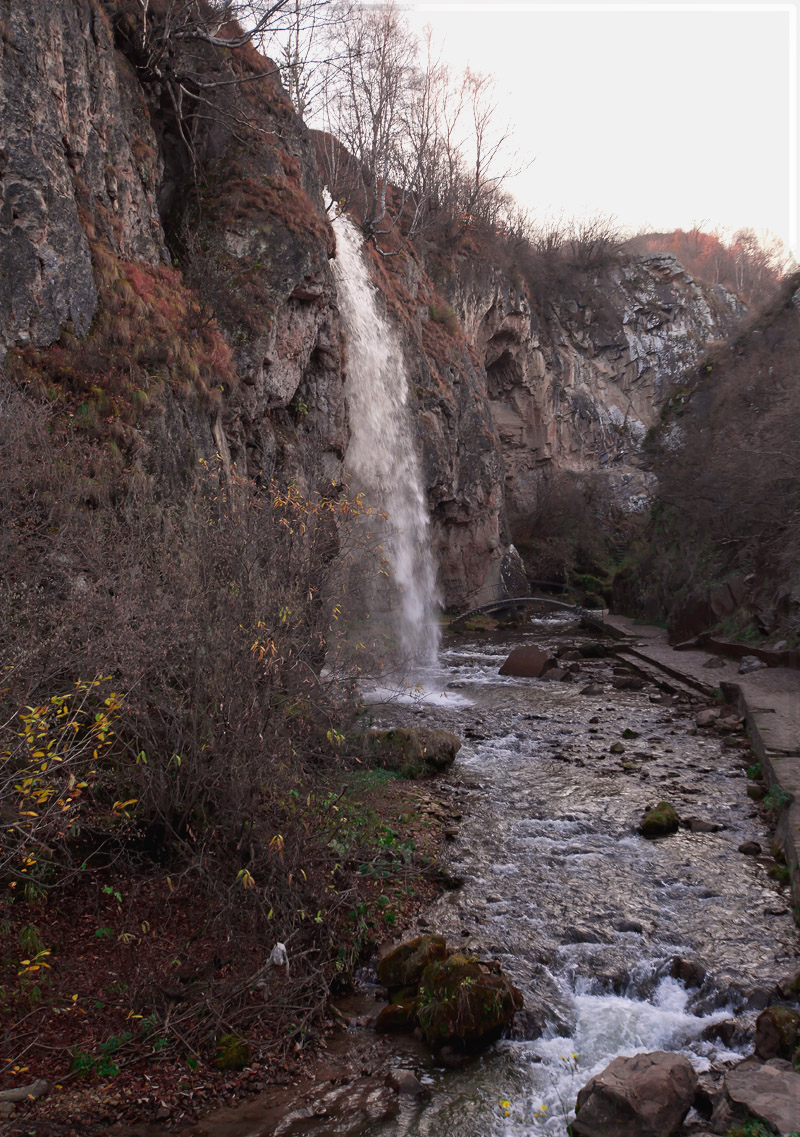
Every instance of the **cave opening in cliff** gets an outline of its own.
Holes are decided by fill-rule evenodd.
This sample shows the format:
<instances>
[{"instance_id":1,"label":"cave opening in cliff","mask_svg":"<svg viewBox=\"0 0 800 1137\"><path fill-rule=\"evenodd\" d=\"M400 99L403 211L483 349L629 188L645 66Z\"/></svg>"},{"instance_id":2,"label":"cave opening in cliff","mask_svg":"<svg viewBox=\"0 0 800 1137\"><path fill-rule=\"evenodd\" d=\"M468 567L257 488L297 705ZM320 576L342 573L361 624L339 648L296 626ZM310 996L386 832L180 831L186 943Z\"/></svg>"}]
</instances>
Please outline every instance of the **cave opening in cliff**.
<instances>
[{"instance_id":1,"label":"cave opening in cliff","mask_svg":"<svg viewBox=\"0 0 800 1137\"><path fill-rule=\"evenodd\" d=\"M522 368L520 362L507 346L494 361L486 364L487 385L490 396L508 391L523 381ZM490 345L497 342L493 340Z\"/></svg>"}]
</instances>

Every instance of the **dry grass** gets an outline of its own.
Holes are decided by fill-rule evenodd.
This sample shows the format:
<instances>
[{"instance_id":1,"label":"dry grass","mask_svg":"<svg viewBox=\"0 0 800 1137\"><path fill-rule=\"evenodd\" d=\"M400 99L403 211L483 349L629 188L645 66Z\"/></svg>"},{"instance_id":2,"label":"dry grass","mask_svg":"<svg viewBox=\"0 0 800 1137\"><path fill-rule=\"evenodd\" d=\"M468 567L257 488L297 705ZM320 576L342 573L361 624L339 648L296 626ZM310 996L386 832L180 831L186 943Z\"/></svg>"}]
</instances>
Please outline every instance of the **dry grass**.
<instances>
[{"instance_id":1,"label":"dry grass","mask_svg":"<svg viewBox=\"0 0 800 1137\"><path fill-rule=\"evenodd\" d=\"M196 296L186 288L178 270L164 266L153 267L119 260L104 241L92 242L94 270L101 304L90 332L82 341L65 331L56 344L44 349L24 348L10 353L7 365L10 377L38 397L47 397L58 414L67 418L92 438L105 438L114 422L136 424L161 407L169 391L196 398L207 405L218 405L223 392L233 390L238 383L232 353L213 321L204 314Z\"/></svg>"}]
</instances>

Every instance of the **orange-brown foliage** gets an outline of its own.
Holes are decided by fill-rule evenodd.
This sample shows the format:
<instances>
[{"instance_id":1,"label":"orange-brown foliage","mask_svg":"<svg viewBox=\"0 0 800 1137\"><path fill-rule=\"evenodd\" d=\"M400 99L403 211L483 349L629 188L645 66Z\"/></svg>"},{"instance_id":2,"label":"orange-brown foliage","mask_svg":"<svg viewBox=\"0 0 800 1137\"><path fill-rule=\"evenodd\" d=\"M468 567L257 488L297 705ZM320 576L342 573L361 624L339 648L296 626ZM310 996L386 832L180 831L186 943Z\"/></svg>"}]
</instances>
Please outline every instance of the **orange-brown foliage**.
<instances>
[{"instance_id":1,"label":"orange-brown foliage","mask_svg":"<svg viewBox=\"0 0 800 1137\"><path fill-rule=\"evenodd\" d=\"M178 270L162 265L156 267L119 260L104 242L94 241L93 259L101 305L90 332L82 341L66 331L55 344L43 349L28 347L9 353L8 374L40 395L46 396L70 419L96 437L109 437L120 432L109 430L113 423L133 424L159 407L159 392L170 388L183 393L193 392L208 403L210 388L230 390L237 382L232 353L213 321L205 319L195 296L185 286Z\"/></svg>"},{"instance_id":2,"label":"orange-brown foliage","mask_svg":"<svg viewBox=\"0 0 800 1137\"><path fill-rule=\"evenodd\" d=\"M640 234L627 243L628 250L641 254L669 253L675 256L691 274L708 283L720 284L741 295L747 303L761 303L773 296L781 279L780 267L771 253L762 247L751 231L740 231L729 244L725 244L716 233L705 233L696 227L688 231L676 229L671 232Z\"/></svg>"}]
</instances>

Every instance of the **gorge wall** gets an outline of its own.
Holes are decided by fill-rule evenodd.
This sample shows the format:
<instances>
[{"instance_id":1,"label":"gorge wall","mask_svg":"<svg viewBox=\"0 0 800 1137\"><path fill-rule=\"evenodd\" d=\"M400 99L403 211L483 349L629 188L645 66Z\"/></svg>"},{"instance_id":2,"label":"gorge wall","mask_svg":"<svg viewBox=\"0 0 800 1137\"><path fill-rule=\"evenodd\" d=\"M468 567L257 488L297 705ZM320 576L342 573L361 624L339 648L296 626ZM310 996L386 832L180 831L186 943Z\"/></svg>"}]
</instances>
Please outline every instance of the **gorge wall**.
<instances>
[{"instance_id":1,"label":"gorge wall","mask_svg":"<svg viewBox=\"0 0 800 1137\"><path fill-rule=\"evenodd\" d=\"M638 510L646 503L651 476L641 469L641 445L648 431L658 423L663 405L680 389L683 376L706 354L711 344L726 339L744 314L744 306L726 289L695 281L671 255L654 255L643 257L612 257L601 267L573 268L566 282L536 295L515 276L465 261L457 266L452 289L453 303L462 316L466 333L482 361L492 416L498 430L505 467L505 502L510 515L524 515L534 509L538 480L549 468L591 474L602 480L608 500L621 509Z\"/></svg>"},{"instance_id":2,"label":"gorge wall","mask_svg":"<svg viewBox=\"0 0 800 1137\"><path fill-rule=\"evenodd\" d=\"M215 114L192 119L191 147L168 99L168 75L154 72L136 47L136 6L115 0L0 0L0 361L9 380L102 437L111 435L131 466L159 472L175 486L193 474L198 458L214 458L262 482L274 476L313 489L341 480L349 434L344 392L347 351L329 261L335 250L310 134L297 118L268 61L248 48L232 53L201 44L191 47L209 80L247 79L218 89ZM699 284L667 255L621 259L577 272L568 287L528 280L518 270L464 248L428 272L425 255L409 247L394 259L371 254L375 281L402 337L410 368L413 412L429 500L442 597L447 606L471 605L498 593L509 565L509 517L530 512L543 469L598 473L616 502L634 510L644 502L649 478L639 468L641 442L688 369L733 328L743 310L731 293Z\"/></svg>"}]
</instances>

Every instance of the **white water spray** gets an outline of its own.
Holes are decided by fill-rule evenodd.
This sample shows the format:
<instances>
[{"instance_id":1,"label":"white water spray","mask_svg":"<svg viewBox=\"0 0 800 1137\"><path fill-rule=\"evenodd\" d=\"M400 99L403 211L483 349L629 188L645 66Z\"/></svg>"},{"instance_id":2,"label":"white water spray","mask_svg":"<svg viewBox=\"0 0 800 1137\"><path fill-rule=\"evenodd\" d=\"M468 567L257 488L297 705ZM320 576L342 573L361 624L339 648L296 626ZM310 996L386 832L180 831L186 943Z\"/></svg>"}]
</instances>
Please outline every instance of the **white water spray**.
<instances>
[{"instance_id":1,"label":"white water spray","mask_svg":"<svg viewBox=\"0 0 800 1137\"><path fill-rule=\"evenodd\" d=\"M404 661L423 667L434 666L438 654L439 636L434 566L431 553L428 512L407 409L408 383L402 349L395 334L380 310L361 250L362 241L352 222L342 214L334 222L337 238L337 254L333 264L340 307L348 337L345 393L349 412L351 436L345 463L368 503L388 514L390 532L385 541L397 591L396 616Z\"/></svg>"}]
</instances>

